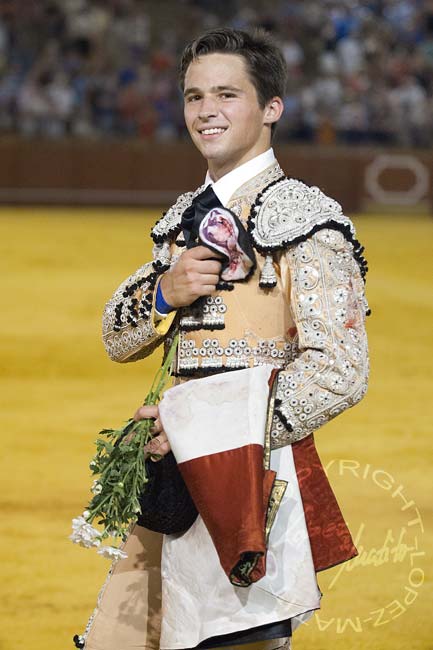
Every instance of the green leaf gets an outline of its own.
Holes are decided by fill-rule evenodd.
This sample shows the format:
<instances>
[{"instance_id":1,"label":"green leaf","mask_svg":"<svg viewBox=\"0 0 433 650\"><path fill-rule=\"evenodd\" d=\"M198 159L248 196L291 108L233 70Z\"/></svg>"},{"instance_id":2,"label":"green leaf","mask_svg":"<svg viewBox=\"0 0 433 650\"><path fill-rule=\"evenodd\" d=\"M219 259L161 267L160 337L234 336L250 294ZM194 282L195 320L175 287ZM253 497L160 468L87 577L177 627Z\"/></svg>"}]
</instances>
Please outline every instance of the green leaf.
<instances>
[{"instance_id":1,"label":"green leaf","mask_svg":"<svg viewBox=\"0 0 433 650\"><path fill-rule=\"evenodd\" d=\"M92 476L97 476L101 491L93 496L87 508L89 512L88 522L98 519L98 524L104 527L101 536L104 540L108 535L107 530L116 531L121 537L125 537L131 523L136 520L140 507L138 499L148 481L145 472L143 448L152 437L151 428L154 421L152 417L137 422L130 418L120 429L103 429L99 434L109 439L98 438L95 442L97 452L92 461ZM151 388L143 404L155 404L160 401L164 388L171 374L171 368L176 350L178 339L176 334L163 365L156 374ZM130 433L134 434L128 443L123 443L122 438ZM155 453L154 457L161 457Z\"/></svg>"}]
</instances>

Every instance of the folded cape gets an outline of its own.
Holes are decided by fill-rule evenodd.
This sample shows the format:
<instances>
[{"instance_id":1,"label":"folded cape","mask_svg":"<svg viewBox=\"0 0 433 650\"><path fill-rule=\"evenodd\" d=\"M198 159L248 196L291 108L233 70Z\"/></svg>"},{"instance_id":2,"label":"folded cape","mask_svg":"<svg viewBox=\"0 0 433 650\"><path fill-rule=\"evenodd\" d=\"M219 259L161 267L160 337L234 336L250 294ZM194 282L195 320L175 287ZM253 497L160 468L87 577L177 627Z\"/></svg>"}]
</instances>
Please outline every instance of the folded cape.
<instances>
[{"instance_id":1,"label":"folded cape","mask_svg":"<svg viewBox=\"0 0 433 650\"><path fill-rule=\"evenodd\" d=\"M269 503L276 473L264 467L264 444L271 366L259 366L254 368L219 374L185 383L167 390L159 407L161 419L183 478L212 539L222 566L231 583L237 586L247 586L263 577L266 571L266 525Z\"/></svg>"}]
</instances>

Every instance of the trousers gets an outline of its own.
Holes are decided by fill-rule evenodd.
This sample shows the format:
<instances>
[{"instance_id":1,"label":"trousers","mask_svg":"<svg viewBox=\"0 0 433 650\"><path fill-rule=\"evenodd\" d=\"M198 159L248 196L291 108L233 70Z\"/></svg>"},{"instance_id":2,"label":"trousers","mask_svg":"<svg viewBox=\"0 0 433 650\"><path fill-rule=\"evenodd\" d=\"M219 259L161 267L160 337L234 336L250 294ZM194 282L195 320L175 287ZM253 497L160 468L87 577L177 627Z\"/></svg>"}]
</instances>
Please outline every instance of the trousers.
<instances>
[{"instance_id":1,"label":"trousers","mask_svg":"<svg viewBox=\"0 0 433 650\"><path fill-rule=\"evenodd\" d=\"M160 565L163 536L136 525L129 535L123 548L129 557L114 564L99 595L98 602L89 626L84 650L160 650L159 646L161 619L161 572ZM264 641L221 648L221 650L290 650L290 638Z\"/></svg>"}]
</instances>

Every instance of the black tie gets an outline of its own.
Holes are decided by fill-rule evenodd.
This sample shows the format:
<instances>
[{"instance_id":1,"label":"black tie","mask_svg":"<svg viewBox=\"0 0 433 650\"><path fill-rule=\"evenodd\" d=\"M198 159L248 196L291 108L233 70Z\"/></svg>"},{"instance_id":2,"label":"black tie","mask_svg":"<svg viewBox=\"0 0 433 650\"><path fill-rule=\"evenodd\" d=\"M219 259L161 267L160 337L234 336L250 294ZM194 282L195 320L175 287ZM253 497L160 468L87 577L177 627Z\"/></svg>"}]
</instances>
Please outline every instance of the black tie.
<instances>
[{"instance_id":1,"label":"black tie","mask_svg":"<svg viewBox=\"0 0 433 650\"><path fill-rule=\"evenodd\" d=\"M190 207L185 210L182 216L181 225L183 232L185 241L187 248L192 248L199 244L199 230L200 224L204 216L210 212L214 208L223 207L220 201L211 186L210 184L206 189L194 198Z\"/></svg>"},{"instance_id":2,"label":"black tie","mask_svg":"<svg viewBox=\"0 0 433 650\"><path fill-rule=\"evenodd\" d=\"M204 245L226 257L222 267L221 276L222 280L233 281L243 279L249 276L256 266L255 253L248 233L237 216L231 211L224 207L215 193L211 185L194 198L191 205L184 211L181 221L181 225L187 249L200 245ZM228 233L225 238L221 233Z\"/></svg>"}]
</instances>

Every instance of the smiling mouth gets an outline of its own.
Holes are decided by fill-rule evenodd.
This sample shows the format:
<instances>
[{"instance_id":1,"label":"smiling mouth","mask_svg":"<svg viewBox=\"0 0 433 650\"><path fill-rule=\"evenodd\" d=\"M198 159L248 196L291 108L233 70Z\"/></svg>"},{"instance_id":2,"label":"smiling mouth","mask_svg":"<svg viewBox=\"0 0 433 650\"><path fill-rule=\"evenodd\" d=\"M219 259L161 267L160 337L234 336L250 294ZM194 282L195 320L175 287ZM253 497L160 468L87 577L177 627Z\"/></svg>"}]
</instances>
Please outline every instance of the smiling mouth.
<instances>
[{"instance_id":1,"label":"smiling mouth","mask_svg":"<svg viewBox=\"0 0 433 650\"><path fill-rule=\"evenodd\" d=\"M202 135L218 135L224 133L227 129L228 128L216 127L211 127L213 128L208 128L200 129L199 132Z\"/></svg>"}]
</instances>

